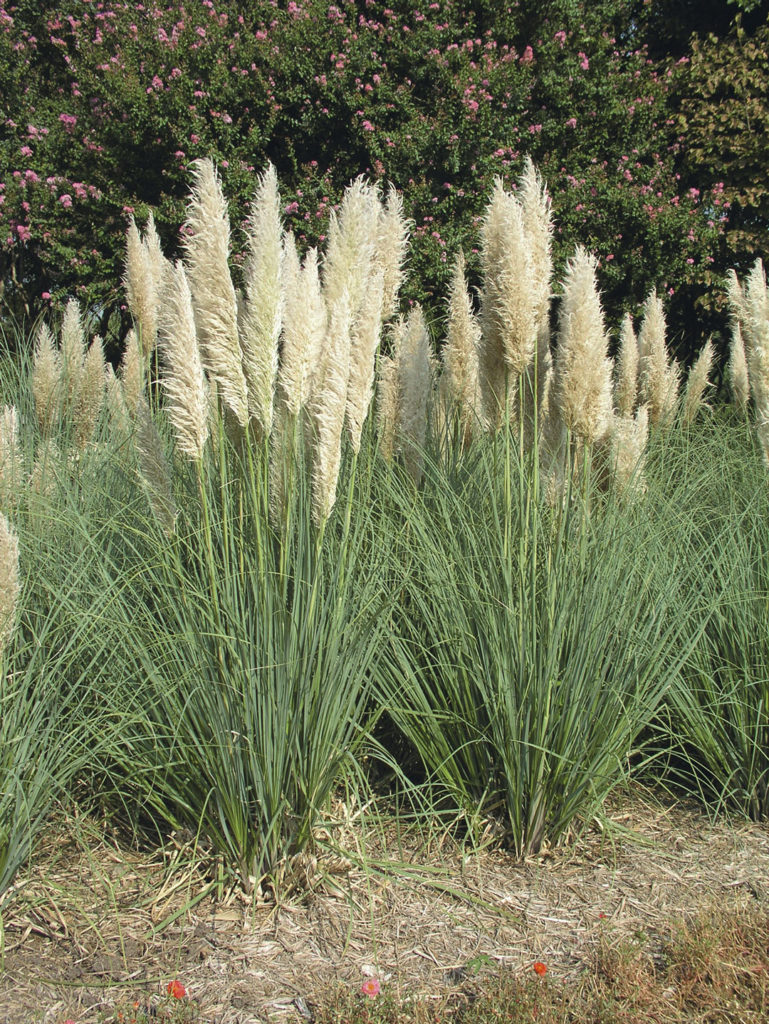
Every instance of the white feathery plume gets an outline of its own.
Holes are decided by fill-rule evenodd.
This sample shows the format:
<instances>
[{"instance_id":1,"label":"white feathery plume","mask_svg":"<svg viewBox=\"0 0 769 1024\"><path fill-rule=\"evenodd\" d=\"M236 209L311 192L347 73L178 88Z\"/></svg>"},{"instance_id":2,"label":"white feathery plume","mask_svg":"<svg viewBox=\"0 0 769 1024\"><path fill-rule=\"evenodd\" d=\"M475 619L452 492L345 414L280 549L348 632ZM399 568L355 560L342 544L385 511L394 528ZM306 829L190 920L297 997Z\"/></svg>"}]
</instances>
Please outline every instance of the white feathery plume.
<instances>
[{"instance_id":1,"label":"white feathery plume","mask_svg":"<svg viewBox=\"0 0 769 1024\"><path fill-rule=\"evenodd\" d=\"M464 446L468 443L472 434L480 428L482 423L479 376L478 353L481 331L467 287L464 254L460 251L456 261L451 283L448 304L447 336L441 354L442 371L440 381L442 400L446 415L451 419L455 409L458 414Z\"/></svg>"},{"instance_id":2,"label":"white feathery plume","mask_svg":"<svg viewBox=\"0 0 769 1024\"><path fill-rule=\"evenodd\" d=\"M684 395L681 415L682 425L687 426L694 422L699 411L705 408L709 408L703 397L707 388L712 386L709 379L714 357L714 347L710 338L700 352L688 375L687 385Z\"/></svg>"},{"instance_id":3,"label":"white feathery plume","mask_svg":"<svg viewBox=\"0 0 769 1024\"><path fill-rule=\"evenodd\" d=\"M247 223L247 245L248 255L245 271L245 302L243 316L239 319L244 372L247 384L249 416L256 423L261 436L267 438L272 428L274 392L278 366L278 343L283 313L283 297L281 284L282 244L283 230L280 211L280 198L276 171L272 164L268 164L267 170L260 176Z\"/></svg>"},{"instance_id":4,"label":"white feathery plume","mask_svg":"<svg viewBox=\"0 0 769 1024\"><path fill-rule=\"evenodd\" d=\"M237 301L228 266L230 251L230 227L227 205L223 195L219 178L210 159L201 159L193 162L194 181L186 218L185 263L192 295L196 326L205 369L216 380L219 397L243 429L248 424L248 398L238 334Z\"/></svg>"},{"instance_id":5,"label":"white feathery plume","mask_svg":"<svg viewBox=\"0 0 769 1024\"><path fill-rule=\"evenodd\" d=\"M76 446L83 450L94 435L104 401L105 379L105 364L102 341L99 336L95 334L84 360L82 375L73 413L73 421Z\"/></svg>"},{"instance_id":6,"label":"white feathery plume","mask_svg":"<svg viewBox=\"0 0 769 1024\"><path fill-rule=\"evenodd\" d=\"M139 477L145 488L152 512L166 535L170 536L174 533L177 511L173 497L171 472L161 439L154 424L148 403L142 398L136 407L134 441L137 453Z\"/></svg>"},{"instance_id":7,"label":"white feathery plume","mask_svg":"<svg viewBox=\"0 0 769 1024\"><path fill-rule=\"evenodd\" d=\"M131 215L126 235L126 250L123 282L130 311L137 325L142 351L146 359L152 351L156 342L158 303L158 283L156 271L148 245L142 239L133 217Z\"/></svg>"},{"instance_id":8,"label":"white feathery plume","mask_svg":"<svg viewBox=\"0 0 769 1024\"><path fill-rule=\"evenodd\" d=\"M136 332L131 328L126 335L125 346L119 370L119 376L126 406L133 419L137 406L144 395L145 378L144 373L144 363Z\"/></svg>"},{"instance_id":9,"label":"white feathery plume","mask_svg":"<svg viewBox=\"0 0 769 1024\"><path fill-rule=\"evenodd\" d=\"M23 465L21 445L19 433L19 422L17 410L14 405L4 407L0 416L0 504L7 509L15 506L20 499L23 477Z\"/></svg>"},{"instance_id":10,"label":"white feathery plume","mask_svg":"<svg viewBox=\"0 0 769 1024\"><path fill-rule=\"evenodd\" d=\"M560 314L558 346L556 355L553 385L553 398L563 425L579 442L590 445L603 440L610 429L612 418L612 364L607 354L608 344L600 298L595 277L596 259L579 245L575 255L567 264Z\"/></svg>"},{"instance_id":11,"label":"white feathery plume","mask_svg":"<svg viewBox=\"0 0 769 1024\"><path fill-rule=\"evenodd\" d=\"M41 323L36 336L31 384L36 416L41 434L45 437L50 436L58 420L59 410L61 375L61 358L53 336L47 324Z\"/></svg>"},{"instance_id":12,"label":"white feathery plume","mask_svg":"<svg viewBox=\"0 0 769 1024\"><path fill-rule=\"evenodd\" d=\"M389 330L391 355L382 357L380 361L377 388L377 403L376 408L379 449L386 461L390 461L395 453L400 401L399 390L398 365L402 343L406 328L405 317L399 316Z\"/></svg>"},{"instance_id":13,"label":"white feathery plume","mask_svg":"<svg viewBox=\"0 0 769 1024\"><path fill-rule=\"evenodd\" d=\"M17 610L20 589L19 574L19 548L18 539L9 522L4 515L0 515L0 654L5 650L13 632Z\"/></svg>"},{"instance_id":14,"label":"white feathery plume","mask_svg":"<svg viewBox=\"0 0 769 1024\"><path fill-rule=\"evenodd\" d=\"M61 331L61 345L62 379L67 409L71 412L74 407L77 395L80 389L86 351L85 344L85 336L81 319L81 314L78 302L74 299L70 299L65 308Z\"/></svg>"},{"instance_id":15,"label":"white feathery plume","mask_svg":"<svg viewBox=\"0 0 769 1024\"><path fill-rule=\"evenodd\" d=\"M620 416L626 418L632 416L637 403L638 391L638 378L639 358L638 343L630 314L626 314L622 321L616 369L616 376L614 388L614 402Z\"/></svg>"},{"instance_id":16,"label":"white feathery plume","mask_svg":"<svg viewBox=\"0 0 769 1024\"><path fill-rule=\"evenodd\" d=\"M423 470L423 452L427 436L429 403L432 395L433 375L432 357L428 332L421 306L417 303L410 311L402 337L397 366L399 402L399 417L397 435L401 447L406 468L415 484L419 485Z\"/></svg>"},{"instance_id":17,"label":"white feathery plume","mask_svg":"<svg viewBox=\"0 0 769 1024\"><path fill-rule=\"evenodd\" d=\"M328 307L328 325L318 374L309 407L314 437L312 484L313 517L318 528L325 524L333 508L341 459L341 439L344 425L350 357L350 336L352 317L348 294L343 290Z\"/></svg>"},{"instance_id":18,"label":"white feathery plume","mask_svg":"<svg viewBox=\"0 0 769 1024\"><path fill-rule=\"evenodd\" d=\"M513 195L505 191L502 181L498 178L483 220L481 258L484 279L481 295L481 341L479 356L481 387L486 416L491 426L498 426L504 414L508 387L516 386L520 376L528 370L534 359L537 345L537 310L541 296L535 285L533 262L521 205Z\"/></svg>"},{"instance_id":19,"label":"white feathery plume","mask_svg":"<svg viewBox=\"0 0 769 1024\"><path fill-rule=\"evenodd\" d=\"M611 442L612 473L617 491L624 497L635 497L645 492L646 488L644 473L644 459L648 436L648 409L641 405L634 416L621 414L613 419Z\"/></svg>"},{"instance_id":20,"label":"white feathery plume","mask_svg":"<svg viewBox=\"0 0 769 1024\"><path fill-rule=\"evenodd\" d=\"M409 222L403 213L403 199L394 186L390 185L385 203L382 207L379 218L377 258L383 270L383 285L382 318L387 319L397 313L399 291L405 277L404 267L409 245Z\"/></svg>"},{"instance_id":21,"label":"white feathery plume","mask_svg":"<svg viewBox=\"0 0 769 1024\"><path fill-rule=\"evenodd\" d=\"M384 291L384 279L381 270L377 270L369 277L366 301L358 313L353 336L351 340L350 363L346 410L346 421L353 452L359 453L363 427L373 395L376 356L379 347Z\"/></svg>"},{"instance_id":22,"label":"white feathery plume","mask_svg":"<svg viewBox=\"0 0 769 1024\"><path fill-rule=\"evenodd\" d=\"M296 417L309 400L326 332L327 316L320 283L317 249L311 248L306 254L301 268L292 232L287 233L284 245L284 306L281 357L278 370L278 386L281 399L290 415Z\"/></svg>"},{"instance_id":23,"label":"white feathery plume","mask_svg":"<svg viewBox=\"0 0 769 1024\"><path fill-rule=\"evenodd\" d=\"M105 384L106 392L105 399L110 428L120 442L124 441L130 434L132 430L132 421L124 395L122 382L115 374L111 364L107 363L105 367Z\"/></svg>"},{"instance_id":24,"label":"white feathery plume","mask_svg":"<svg viewBox=\"0 0 769 1024\"><path fill-rule=\"evenodd\" d=\"M747 411L750 394L750 388L747 359L739 321L735 320L733 324L728 366L728 378L733 399L738 410L744 415Z\"/></svg>"},{"instance_id":25,"label":"white feathery plume","mask_svg":"<svg viewBox=\"0 0 769 1024\"><path fill-rule=\"evenodd\" d=\"M676 411L680 378L680 368L676 362L669 360L666 345L666 322L662 301L654 289L644 303L642 321L638 336L639 360L639 402L648 406L651 426L664 426L670 423Z\"/></svg>"},{"instance_id":26,"label":"white feathery plume","mask_svg":"<svg viewBox=\"0 0 769 1024\"><path fill-rule=\"evenodd\" d=\"M208 406L205 376L198 347L191 293L183 264L178 262L166 271L161 292L162 297L158 327L158 342L165 369L162 382L167 398L167 411L175 435L177 448L188 460L197 461L201 460L209 433Z\"/></svg>"}]
</instances>

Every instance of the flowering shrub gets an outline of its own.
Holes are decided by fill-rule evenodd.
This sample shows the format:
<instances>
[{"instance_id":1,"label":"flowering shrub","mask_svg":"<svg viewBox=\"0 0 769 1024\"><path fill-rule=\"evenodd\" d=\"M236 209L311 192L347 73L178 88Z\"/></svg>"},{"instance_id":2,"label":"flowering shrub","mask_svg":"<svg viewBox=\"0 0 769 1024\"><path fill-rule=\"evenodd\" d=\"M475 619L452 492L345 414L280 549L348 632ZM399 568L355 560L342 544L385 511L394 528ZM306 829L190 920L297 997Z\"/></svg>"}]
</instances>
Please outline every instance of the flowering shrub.
<instances>
[{"instance_id":1,"label":"flowering shrub","mask_svg":"<svg viewBox=\"0 0 769 1024\"><path fill-rule=\"evenodd\" d=\"M611 317L641 302L651 283L671 294L673 327L677 292L702 280L714 239L723 226L709 197L682 187L676 175L667 78L648 61L619 0L591 4L560 0L549 5L476 3L339 0L335 6L315 0L259 0L245 7L229 0L134 4L62 1L57 5L0 8L0 82L6 110L0 149L5 176L0 185L0 274L17 312L36 313L48 292L56 302L71 294L107 313L117 306L126 216L153 208L168 254L176 247L192 158L213 155L242 219L258 172L270 158L286 186L284 215L302 243L322 242L331 208L350 179L359 173L390 180L401 190L415 229L410 282L404 296L434 306L443 301L455 251L464 246L473 275L478 221L496 174L513 183L530 153L550 185L561 235L556 240L556 263L562 265L577 239L600 255L605 304Z\"/></svg>"}]
</instances>

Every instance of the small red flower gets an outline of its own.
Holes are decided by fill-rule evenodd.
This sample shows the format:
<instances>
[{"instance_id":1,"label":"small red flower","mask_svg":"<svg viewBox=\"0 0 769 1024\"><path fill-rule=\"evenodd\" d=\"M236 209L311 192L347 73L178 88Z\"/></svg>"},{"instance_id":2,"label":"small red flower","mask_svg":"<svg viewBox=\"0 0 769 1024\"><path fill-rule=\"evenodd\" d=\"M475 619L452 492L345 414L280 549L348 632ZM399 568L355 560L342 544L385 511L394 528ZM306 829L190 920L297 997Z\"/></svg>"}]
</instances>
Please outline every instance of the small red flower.
<instances>
[{"instance_id":1,"label":"small red flower","mask_svg":"<svg viewBox=\"0 0 769 1024\"><path fill-rule=\"evenodd\" d=\"M533 963L533 969L537 975L541 977L545 975L547 971L547 967L545 963L538 961Z\"/></svg>"},{"instance_id":2,"label":"small red flower","mask_svg":"<svg viewBox=\"0 0 769 1024\"><path fill-rule=\"evenodd\" d=\"M172 980L167 986L167 994L176 999L181 999L185 997L187 993L183 984L178 980Z\"/></svg>"},{"instance_id":3,"label":"small red flower","mask_svg":"<svg viewBox=\"0 0 769 1024\"><path fill-rule=\"evenodd\" d=\"M365 981L361 987L361 993L368 998L374 998L380 994L380 984L378 980L374 978L370 978Z\"/></svg>"}]
</instances>

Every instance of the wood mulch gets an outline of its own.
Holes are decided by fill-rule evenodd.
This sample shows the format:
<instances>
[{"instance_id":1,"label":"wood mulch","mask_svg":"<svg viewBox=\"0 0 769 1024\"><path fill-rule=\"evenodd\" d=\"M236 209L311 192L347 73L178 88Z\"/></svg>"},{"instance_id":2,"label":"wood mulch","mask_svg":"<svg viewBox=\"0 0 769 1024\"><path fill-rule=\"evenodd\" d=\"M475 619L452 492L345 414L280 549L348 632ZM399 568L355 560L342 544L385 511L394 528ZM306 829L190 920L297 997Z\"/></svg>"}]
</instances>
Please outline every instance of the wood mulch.
<instances>
[{"instance_id":1,"label":"wood mulch","mask_svg":"<svg viewBox=\"0 0 769 1024\"><path fill-rule=\"evenodd\" d=\"M553 978L571 981L592 967L600 940L619 941L643 934L649 943L663 943L673 926L714 911L769 907L769 825L709 820L697 809L636 789L611 799L603 825L597 822L577 839L522 863L499 849L468 854L450 840L375 830L366 836L348 824L345 831L350 862L331 856L304 863L305 880L278 903L233 891L218 899L204 894L207 881L180 844L151 855L128 849L82 822L51 835L3 905L4 969L0 974L0 1023L5 1024L59 1024L68 1018L82 1024L110 1019L116 1005L155 998L174 977L182 980L206 1024L234 1024L301 1019L331 986L346 986L356 991L370 975L395 995L430 998L452 992L479 962L525 976L536 960L544 962Z\"/></svg>"}]
</instances>

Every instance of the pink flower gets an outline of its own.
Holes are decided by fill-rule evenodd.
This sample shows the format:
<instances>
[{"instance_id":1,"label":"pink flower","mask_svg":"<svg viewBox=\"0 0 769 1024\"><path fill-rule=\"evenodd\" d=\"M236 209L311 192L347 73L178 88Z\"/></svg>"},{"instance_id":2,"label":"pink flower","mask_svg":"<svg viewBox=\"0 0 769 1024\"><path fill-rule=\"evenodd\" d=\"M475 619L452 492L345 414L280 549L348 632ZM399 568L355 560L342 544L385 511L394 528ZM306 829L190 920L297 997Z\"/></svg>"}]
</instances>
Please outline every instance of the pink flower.
<instances>
[{"instance_id":1,"label":"pink flower","mask_svg":"<svg viewBox=\"0 0 769 1024\"><path fill-rule=\"evenodd\" d=\"M72 205L72 197L68 194L63 194L59 197L59 201L64 208L70 208Z\"/></svg>"},{"instance_id":2,"label":"pink flower","mask_svg":"<svg viewBox=\"0 0 769 1024\"><path fill-rule=\"evenodd\" d=\"M571 117L565 122L566 126L572 129L576 128L577 122L576 117Z\"/></svg>"},{"instance_id":3,"label":"pink flower","mask_svg":"<svg viewBox=\"0 0 769 1024\"><path fill-rule=\"evenodd\" d=\"M376 998L380 993L380 982L375 978L370 978L365 981L361 987L361 993L368 998Z\"/></svg>"},{"instance_id":4,"label":"pink flower","mask_svg":"<svg viewBox=\"0 0 769 1024\"><path fill-rule=\"evenodd\" d=\"M578 56L581 57L580 66L583 70L589 70L589 60L585 53L579 52Z\"/></svg>"},{"instance_id":5,"label":"pink flower","mask_svg":"<svg viewBox=\"0 0 769 1024\"><path fill-rule=\"evenodd\" d=\"M525 64L530 64L534 62L534 57L532 47L529 45L527 45L520 59L520 63Z\"/></svg>"},{"instance_id":6,"label":"pink flower","mask_svg":"<svg viewBox=\"0 0 769 1024\"><path fill-rule=\"evenodd\" d=\"M293 201L285 206L284 211L287 214L292 214L298 212L299 206L298 201Z\"/></svg>"},{"instance_id":7,"label":"pink flower","mask_svg":"<svg viewBox=\"0 0 769 1024\"><path fill-rule=\"evenodd\" d=\"M362 123L362 127L364 131L373 132L375 129L372 123L368 120L364 120Z\"/></svg>"},{"instance_id":8,"label":"pink flower","mask_svg":"<svg viewBox=\"0 0 769 1024\"><path fill-rule=\"evenodd\" d=\"M28 241L31 237L31 232L29 227L25 225L17 225L15 230L19 239L24 242Z\"/></svg>"},{"instance_id":9,"label":"pink flower","mask_svg":"<svg viewBox=\"0 0 769 1024\"><path fill-rule=\"evenodd\" d=\"M25 145L20 148L20 154L26 157L31 156L33 151L28 145Z\"/></svg>"},{"instance_id":10,"label":"pink flower","mask_svg":"<svg viewBox=\"0 0 769 1024\"><path fill-rule=\"evenodd\" d=\"M51 296L50 292L44 290L41 294L41 299L46 300L50 300ZM67 1024L66 1020L63 1024Z\"/></svg>"}]
</instances>

